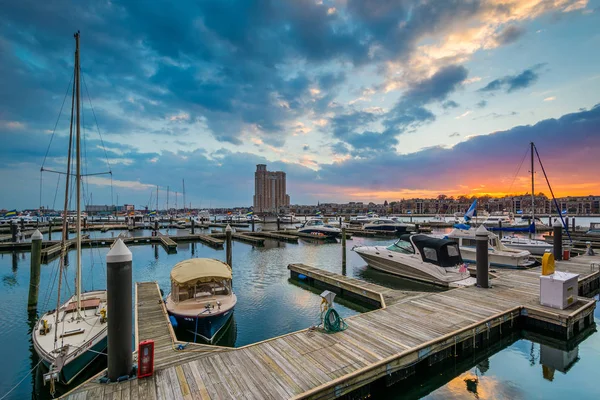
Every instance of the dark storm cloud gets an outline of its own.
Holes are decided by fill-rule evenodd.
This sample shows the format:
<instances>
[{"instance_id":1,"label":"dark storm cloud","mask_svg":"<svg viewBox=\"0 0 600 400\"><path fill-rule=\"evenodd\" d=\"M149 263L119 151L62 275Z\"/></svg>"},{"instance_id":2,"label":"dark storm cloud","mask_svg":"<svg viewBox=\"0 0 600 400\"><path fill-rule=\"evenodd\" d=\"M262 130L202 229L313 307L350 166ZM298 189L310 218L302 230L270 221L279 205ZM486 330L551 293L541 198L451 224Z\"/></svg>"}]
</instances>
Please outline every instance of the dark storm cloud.
<instances>
[{"instance_id":1,"label":"dark storm cloud","mask_svg":"<svg viewBox=\"0 0 600 400\"><path fill-rule=\"evenodd\" d=\"M334 100L338 87L346 81L347 75L339 70L313 73L311 68L291 75L286 68L305 60L312 68L339 61L359 65L407 57L424 34L441 32L455 21L475 15L481 8L478 1L448 1L437 4L405 2L374 2L350 1L346 7L330 13L330 6L310 0L279 1L257 0L234 1L124 2L61 1L45 2L22 0L4 8L0 16L1 54L0 72L6 83L0 89L3 119L24 121L44 129L56 113L61 96L72 73L73 32L82 28L82 68L95 101L103 100L122 105L132 118L147 122L163 120L167 115L185 111L190 115L189 124L202 117L217 140L240 144L239 135L245 124L253 124L273 145L282 145L289 134L285 124L309 112L323 113ZM120 122L109 129L116 134L129 133L136 128ZM321 87L322 97L310 102L307 87ZM374 47L381 49L376 55L369 52ZM133 94L137 102L125 102Z\"/></svg>"},{"instance_id":2,"label":"dark storm cloud","mask_svg":"<svg viewBox=\"0 0 600 400\"><path fill-rule=\"evenodd\" d=\"M513 92L517 90L526 88L534 84L539 78L539 71L546 63L539 63L515 75L507 75L501 78L496 79L487 84L484 88L478 90L481 92L491 92L503 90L509 93Z\"/></svg>"}]
</instances>

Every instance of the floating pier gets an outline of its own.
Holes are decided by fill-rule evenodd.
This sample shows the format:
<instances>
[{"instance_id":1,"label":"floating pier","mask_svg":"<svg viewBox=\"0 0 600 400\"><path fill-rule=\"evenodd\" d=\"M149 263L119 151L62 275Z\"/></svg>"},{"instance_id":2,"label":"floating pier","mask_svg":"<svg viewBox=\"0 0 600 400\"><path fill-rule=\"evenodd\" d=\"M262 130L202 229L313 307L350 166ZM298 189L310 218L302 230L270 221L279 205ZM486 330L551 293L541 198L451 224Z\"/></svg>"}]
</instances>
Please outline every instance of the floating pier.
<instances>
[{"instance_id":1,"label":"floating pier","mask_svg":"<svg viewBox=\"0 0 600 400\"><path fill-rule=\"evenodd\" d=\"M178 343L171 327L157 284L152 282L136 284L135 317L135 342L147 339L156 340L155 371L152 377L118 383L100 384L97 376L62 397L69 399L102 399L117 398L182 399L192 398L213 399L334 399L359 390L368 396L370 383L382 379L391 384L415 374L418 365L430 366L447 358L469 354L493 344L500 338L524 326L547 331L569 340L594 323L595 300L583 297L566 310L560 310L539 305L539 269L523 270L505 270L497 272L490 289L468 287L433 293L397 291L302 264L292 264L288 266L292 276L303 276L332 287L379 303L380 309L347 318L348 330L331 334L310 328L239 348L222 348L214 346ZM591 296L598 287L600 272L589 265L563 262L557 264L557 270L581 273L579 289L583 296Z\"/></svg>"}]
</instances>

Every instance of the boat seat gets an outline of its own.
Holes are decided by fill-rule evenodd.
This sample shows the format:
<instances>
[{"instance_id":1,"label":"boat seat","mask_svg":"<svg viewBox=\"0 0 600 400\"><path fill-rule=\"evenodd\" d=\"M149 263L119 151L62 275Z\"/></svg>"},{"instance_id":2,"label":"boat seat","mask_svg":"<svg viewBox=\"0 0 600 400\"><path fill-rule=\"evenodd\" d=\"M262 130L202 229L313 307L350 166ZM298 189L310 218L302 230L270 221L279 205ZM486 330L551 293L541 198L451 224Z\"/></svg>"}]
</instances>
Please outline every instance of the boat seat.
<instances>
[{"instance_id":1,"label":"boat seat","mask_svg":"<svg viewBox=\"0 0 600 400\"><path fill-rule=\"evenodd\" d=\"M102 301L98 298L91 298L93 299L88 299L81 301L81 309L85 310L90 309L98 308L101 302ZM65 313L74 312L77 308L77 302L70 302L66 308L64 312Z\"/></svg>"}]
</instances>

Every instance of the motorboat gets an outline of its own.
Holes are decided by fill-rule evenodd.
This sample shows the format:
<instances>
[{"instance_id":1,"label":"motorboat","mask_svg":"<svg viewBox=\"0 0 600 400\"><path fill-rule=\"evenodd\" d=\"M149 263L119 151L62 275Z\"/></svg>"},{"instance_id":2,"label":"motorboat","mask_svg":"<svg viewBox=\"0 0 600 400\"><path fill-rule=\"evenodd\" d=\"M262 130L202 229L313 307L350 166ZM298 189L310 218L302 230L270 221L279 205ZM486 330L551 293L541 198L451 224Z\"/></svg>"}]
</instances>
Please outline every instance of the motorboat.
<instances>
[{"instance_id":1,"label":"motorboat","mask_svg":"<svg viewBox=\"0 0 600 400\"><path fill-rule=\"evenodd\" d=\"M367 263L372 268L407 278L443 286L469 286L475 284L475 279L471 278L466 265L463 261L459 247L456 242L451 240L436 238L420 234L403 234L394 244L387 246L366 246L354 247L353 250L363 258Z\"/></svg>"},{"instance_id":2,"label":"motorboat","mask_svg":"<svg viewBox=\"0 0 600 400\"><path fill-rule=\"evenodd\" d=\"M282 216L281 219L282 222L286 222L292 224L301 223L302 221L296 217L297 216L293 213L289 213Z\"/></svg>"},{"instance_id":3,"label":"motorboat","mask_svg":"<svg viewBox=\"0 0 600 400\"><path fill-rule=\"evenodd\" d=\"M501 212L499 213L492 213L483 221L483 225L493 227L505 226L509 226L513 224L514 220L512 214L505 212Z\"/></svg>"},{"instance_id":4,"label":"motorboat","mask_svg":"<svg viewBox=\"0 0 600 400\"><path fill-rule=\"evenodd\" d=\"M175 321L178 329L183 329L197 336L201 337L204 341L211 342L232 316L237 299L232 289L232 271L230 266L222 261L206 258L194 258L180 262L174 266L170 273L171 283L171 292L166 299L166 307L169 314Z\"/></svg>"},{"instance_id":5,"label":"motorboat","mask_svg":"<svg viewBox=\"0 0 600 400\"><path fill-rule=\"evenodd\" d=\"M391 219L377 219L364 224L363 227L364 230L385 231L395 232L400 233L405 233L409 231L415 227L414 225L395 221Z\"/></svg>"},{"instance_id":6,"label":"motorboat","mask_svg":"<svg viewBox=\"0 0 600 400\"><path fill-rule=\"evenodd\" d=\"M522 216L520 220L513 223L509 227L516 228L527 228L531 227L532 222L530 216ZM539 232L552 230L552 228L546 224L538 217L534 217L535 226L533 232Z\"/></svg>"},{"instance_id":7,"label":"motorboat","mask_svg":"<svg viewBox=\"0 0 600 400\"><path fill-rule=\"evenodd\" d=\"M66 266L66 252L61 252L60 259L56 309L44 313L36 323L31 333L33 346L41 361L49 371L44 377L44 381L54 382L58 381L64 384L69 384L107 348L107 290L101 290L82 292L82 258L81 253L82 225L81 196L82 179L81 170L81 153L77 151L74 174L67 168L65 184L65 204L63 215L68 215L68 203L71 195L70 188L70 175L76 176L76 210L74 217L76 224L76 245L75 294L61 305L61 286L63 271ZM76 97L72 100L80 104L79 32L75 34L76 46L74 70L76 79L74 81ZM78 106L76 124L71 126L71 134L76 146L80 148L81 138L80 111ZM64 249L67 238L68 226L67 218L63 218L61 245ZM119 239L114 246L127 247ZM72 125L75 117L72 110L71 119ZM68 158L67 165L73 161Z\"/></svg>"},{"instance_id":8,"label":"motorboat","mask_svg":"<svg viewBox=\"0 0 600 400\"><path fill-rule=\"evenodd\" d=\"M361 215L353 216L350 217L350 223L360 223L362 224L370 222L380 218L378 214L371 212L370 212L365 215Z\"/></svg>"},{"instance_id":9,"label":"motorboat","mask_svg":"<svg viewBox=\"0 0 600 400\"><path fill-rule=\"evenodd\" d=\"M548 252L552 252L553 248L553 245L542 240L530 239L525 237L511 236L506 236L501 239L501 243L505 246L512 249L523 250L529 251L533 255L543 255Z\"/></svg>"},{"instance_id":10,"label":"motorboat","mask_svg":"<svg viewBox=\"0 0 600 400\"><path fill-rule=\"evenodd\" d=\"M337 228L330 225L326 225L321 219L312 219L305 222L298 230L299 233L311 234L312 235L319 236L338 237L341 233L341 229Z\"/></svg>"},{"instance_id":11,"label":"motorboat","mask_svg":"<svg viewBox=\"0 0 600 400\"><path fill-rule=\"evenodd\" d=\"M537 262L531 256L530 252L526 250L519 250L506 247L493 232L488 232L488 256L490 265L497 267L514 268L527 268L532 266ZM456 228L449 233L441 237L456 241L459 245L463 259L467 262L472 263L476 263L476 232L473 228L468 230Z\"/></svg>"}]
</instances>

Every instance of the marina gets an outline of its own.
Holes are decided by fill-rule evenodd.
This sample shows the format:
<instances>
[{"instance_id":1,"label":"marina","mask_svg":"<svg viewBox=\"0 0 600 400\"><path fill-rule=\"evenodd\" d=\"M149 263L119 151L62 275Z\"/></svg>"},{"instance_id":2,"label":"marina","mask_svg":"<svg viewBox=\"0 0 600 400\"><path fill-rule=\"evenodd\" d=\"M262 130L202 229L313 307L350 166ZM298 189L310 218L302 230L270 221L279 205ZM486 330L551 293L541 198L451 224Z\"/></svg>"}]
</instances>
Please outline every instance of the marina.
<instances>
[{"instance_id":1,"label":"marina","mask_svg":"<svg viewBox=\"0 0 600 400\"><path fill-rule=\"evenodd\" d=\"M27 2L6 6L0 24L3 80L0 171L4 188L0 210L0 400L193 400L370 400L600 399L597 374L600 363L600 200L595 149L600 148L600 104L593 100L600 88L590 38L597 40L599 0L511 1L445 5L424 1L360 1L192 2L94 2L79 0L33 6Z\"/></svg>"},{"instance_id":2,"label":"marina","mask_svg":"<svg viewBox=\"0 0 600 400\"><path fill-rule=\"evenodd\" d=\"M143 391L139 386L129 382L104 385L91 382L64 396L71 399L104 398L116 392L125 397L138 395L147 398L183 398L190 396L213 398L236 398L242 395L251 398L338 398L381 378L408 376L414 373L415 364L430 360L430 365L472 347L485 346L485 342L509 332L517 326L544 326L568 340L594 323L595 299L582 298L568 310L562 311L538 305L539 294L535 286L541 271L513 271L499 274L490 290L471 287L440 293L393 296L391 300L375 287L350 281L345 277L301 265L288 265L292 274L309 276L313 279L380 302L381 309L347 318L348 329L333 335L310 329L235 349L206 351L192 359L158 369L154 378L146 380ZM562 265L565 270L585 273L584 279L592 279L596 287L600 281L600 271L589 273L589 265ZM139 293L135 304L156 303L159 297L140 299ZM137 311L137 329L144 329L143 314ZM260 370L260 374L248 374L244 365L251 366L251 370ZM220 366L211 375L209 366ZM162 312L163 324L169 325ZM478 304L477 311L470 306ZM149 290L157 295L159 290Z\"/></svg>"}]
</instances>

